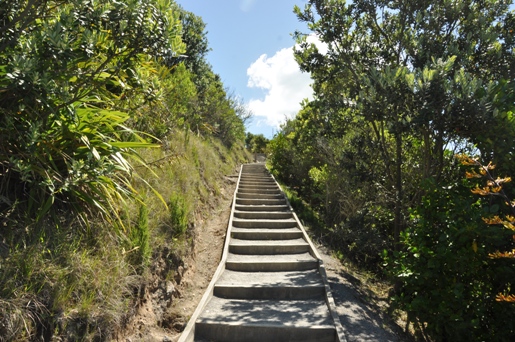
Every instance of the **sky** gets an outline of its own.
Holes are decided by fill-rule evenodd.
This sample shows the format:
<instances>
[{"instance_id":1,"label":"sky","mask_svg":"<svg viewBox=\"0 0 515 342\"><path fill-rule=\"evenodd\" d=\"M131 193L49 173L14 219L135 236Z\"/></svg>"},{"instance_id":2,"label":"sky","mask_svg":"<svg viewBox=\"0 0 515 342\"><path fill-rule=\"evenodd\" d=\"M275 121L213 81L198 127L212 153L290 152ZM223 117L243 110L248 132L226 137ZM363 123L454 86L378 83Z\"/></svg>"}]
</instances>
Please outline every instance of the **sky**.
<instances>
[{"instance_id":1,"label":"sky","mask_svg":"<svg viewBox=\"0 0 515 342\"><path fill-rule=\"evenodd\" d=\"M295 4L304 9L307 0L176 0L184 9L200 16L206 25L207 37L211 50L207 57L208 62L212 65L213 71L220 76L224 85L231 92L240 97L254 115L252 120L247 126L247 131L256 134L263 134L269 138L279 131L279 126L288 117L294 117L300 109L300 102L305 98L312 98L311 80L308 74L301 72L293 57L293 47L295 43L292 34L297 30L310 33L305 24L298 21L293 11Z\"/></svg>"}]
</instances>

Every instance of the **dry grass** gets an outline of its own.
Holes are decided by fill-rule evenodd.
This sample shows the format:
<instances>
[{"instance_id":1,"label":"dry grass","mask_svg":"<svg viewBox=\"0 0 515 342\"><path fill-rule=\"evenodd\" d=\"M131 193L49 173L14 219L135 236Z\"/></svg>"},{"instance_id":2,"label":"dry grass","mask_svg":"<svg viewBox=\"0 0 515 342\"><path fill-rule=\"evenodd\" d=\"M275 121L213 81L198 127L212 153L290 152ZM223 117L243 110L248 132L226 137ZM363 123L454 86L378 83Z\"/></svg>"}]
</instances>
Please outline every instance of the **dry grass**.
<instances>
[{"instance_id":1,"label":"dry grass","mask_svg":"<svg viewBox=\"0 0 515 342\"><path fill-rule=\"evenodd\" d=\"M0 235L2 258L0 266L0 341L48 340L56 336L69 340L109 340L127 321L132 314L141 294L141 290L152 276L151 271L152 258L159 258L163 250L171 251L176 259L190 251L191 231L195 219L209 202L210 197L217 196L224 176L232 171L236 164L244 161L246 157L242 149L229 152L219 142L206 140L180 132L175 132L170 138L166 148L141 151L141 156L150 164L151 168L137 167L137 173L159 193L166 204L139 180L135 185L148 209L142 214L140 202L127 202L120 212L125 228L94 219L90 221L89 227L80 226L77 220L70 219L59 227L49 223L36 228L24 229L20 218L16 232L31 232L25 236ZM168 270L169 278L174 273Z\"/></svg>"}]
</instances>

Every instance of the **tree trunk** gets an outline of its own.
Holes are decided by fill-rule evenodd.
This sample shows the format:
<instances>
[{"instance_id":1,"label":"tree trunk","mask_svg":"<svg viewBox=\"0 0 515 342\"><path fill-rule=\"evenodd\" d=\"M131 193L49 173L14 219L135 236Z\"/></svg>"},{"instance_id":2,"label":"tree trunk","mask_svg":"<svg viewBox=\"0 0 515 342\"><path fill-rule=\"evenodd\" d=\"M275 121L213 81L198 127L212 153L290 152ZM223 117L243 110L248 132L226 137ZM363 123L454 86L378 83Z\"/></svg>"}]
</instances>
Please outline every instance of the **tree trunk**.
<instances>
[{"instance_id":1,"label":"tree trunk","mask_svg":"<svg viewBox=\"0 0 515 342\"><path fill-rule=\"evenodd\" d=\"M423 150L424 148L423 155L423 179L429 178L431 174L432 155L431 152L431 144L429 128L427 127L428 128L424 128L423 135Z\"/></svg>"},{"instance_id":2,"label":"tree trunk","mask_svg":"<svg viewBox=\"0 0 515 342\"><path fill-rule=\"evenodd\" d=\"M402 179L402 137L401 133L396 133L395 137L396 145L396 157L395 164L396 171L395 178L395 188L396 192L395 199L394 222L394 230L393 234L394 236L395 250L398 250L400 247L400 233L402 230L403 223L402 212L403 192Z\"/></svg>"}]
</instances>

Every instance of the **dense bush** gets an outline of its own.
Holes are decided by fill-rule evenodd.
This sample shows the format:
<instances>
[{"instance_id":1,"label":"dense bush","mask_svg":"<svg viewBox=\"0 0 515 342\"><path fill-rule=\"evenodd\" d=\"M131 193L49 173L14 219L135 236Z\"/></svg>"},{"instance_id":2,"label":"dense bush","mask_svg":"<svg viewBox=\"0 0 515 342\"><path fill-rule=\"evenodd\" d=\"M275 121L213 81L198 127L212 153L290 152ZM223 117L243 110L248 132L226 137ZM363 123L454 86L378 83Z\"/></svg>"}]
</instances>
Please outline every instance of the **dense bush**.
<instances>
[{"instance_id":1,"label":"dense bush","mask_svg":"<svg viewBox=\"0 0 515 342\"><path fill-rule=\"evenodd\" d=\"M51 209L64 210L71 209L80 214L100 211L107 219L116 217L116 202L134 194L129 183L134 170L130 164L139 158L133 149L152 146L125 125L130 116L130 106L137 106L144 102L143 95L151 85L137 76L144 70L156 65L169 63L169 58L183 49L177 29L178 15L170 9L168 1L131 1L127 2L63 1L58 7L48 1L25 4L13 0L2 3L4 14L3 29L9 28L18 32L15 36L8 37L0 54L0 154L2 210L15 205L27 211L29 217L41 217ZM130 105L121 101L126 96L132 99ZM35 14L29 15L33 5L37 8Z\"/></svg>"},{"instance_id":2,"label":"dense bush","mask_svg":"<svg viewBox=\"0 0 515 342\"><path fill-rule=\"evenodd\" d=\"M498 206L474 197L470 193L471 186L468 181L461 181L445 188L438 187L434 182L427 182L425 186L426 194L417 209L413 210L412 217L413 224L403 233L402 240L404 248L388 260L397 282L397 293L393 300L395 305L408 313L408 317L421 334L436 341L483 341L487 340L510 341L515 335L515 324L511 318L515 312L515 306L494 301L497 294L507 283L511 283L515 273L512 260L494 260L487 258L490 253L513 246L512 232L498 227L485 226L481 218L497 211Z\"/></svg>"}]
</instances>

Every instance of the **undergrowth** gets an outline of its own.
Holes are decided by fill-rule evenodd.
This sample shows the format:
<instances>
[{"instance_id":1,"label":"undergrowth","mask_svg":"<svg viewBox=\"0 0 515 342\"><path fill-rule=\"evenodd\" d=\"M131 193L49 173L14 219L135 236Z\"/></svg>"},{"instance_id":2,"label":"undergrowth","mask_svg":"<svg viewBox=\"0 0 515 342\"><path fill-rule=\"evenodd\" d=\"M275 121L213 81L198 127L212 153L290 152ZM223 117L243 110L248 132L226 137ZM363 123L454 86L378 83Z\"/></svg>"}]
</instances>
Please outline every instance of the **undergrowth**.
<instances>
[{"instance_id":1,"label":"undergrowth","mask_svg":"<svg viewBox=\"0 0 515 342\"><path fill-rule=\"evenodd\" d=\"M386 248L387 242L385 237L379 233L377 227L369 222L370 218L366 211L357 211L355 217L342 223L329 225L322 219L322 215L300 196L295 189L287 186L281 183L282 188L301 221L310 228L310 234L319 241L333 250L334 255L343 262L349 264L358 265L365 272L370 273L374 273L376 278L384 278L384 272L382 268L382 251Z\"/></svg>"},{"instance_id":2,"label":"undergrowth","mask_svg":"<svg viewBox=\"0 0 515 342\"><path fill-rule=\"evenodd\" d=\"M352 254L352 249L347 246L342 246L341 239L338 235L340 229L331 229L325 225L318 212L312 208L309 204L298 195L296 191L279 181L281 187L296 214L308 233L311 239L315 240L318 244L328 247L331 255L340 261L342 268L347 275L346 279L352 284L361 297L361 300L365 301L376 307L391 320L393 326L405 323L406 316L398 317L391 311L387 304L393 285L386 280L382 273L375 270L371 271L371 267L366 267L356 258L355 249ZM411 341L412 339L407 334L403 334L401 340Z\"/></svg>"},{"instance_id":3,"label":"undergrowth","mask_svg":"<svg viewBox=\"0 0 515 342\"><path fill-rule=\"evenodd\" d=\"M180 253L189 253L196 220L210 203L211 198L219 195L224 176L231 173L238 164L249 160L242 147L233 147L230 152L218 141L201 138L181 131L177 131L168 137L167 148L142 150L139 155L149 163L149 168L140 167L136 170L141 180L135 178L133 186L140 191L142 201L127 201L118 214L123 221L123 226L114 222L108 224L99 218L91 217L86 225L76 218L63 212L56 222L56 217L36 225L18 212L3 218L0 238L0 341L36 341L57 338L72 341L98 341L111 340L133 315L143 288L151 277L152 263L166 250L173 254L168 263L182 259ZM144 183L143 179L166 200L166 207ZM170 268L179 266L170 264Z\"/></svg>"},{"instance_id":4,"label":"undergrowth","mask_svg":"<svg viewBox=\"0 0 515 342\"><path fill-rule=\"evenodd\" d=\"M342 247L341 240L338 235L338 229L331 229L325 225L318 212L299 196L296 191L283 183L279 182L283 191L295 212L307 230L311 238L321 244L330 248L332 255L338 259L346 269L346 271L362 281L368 283L374 283L373 290L378 296L385 296L385 292L391 288L391 285L383 283L384 279L383 275L378 272L372 272L369 267L365 267L357 261L356 252L352 253L353 248L348 245Z\"/></svg>"}]
</instances>

